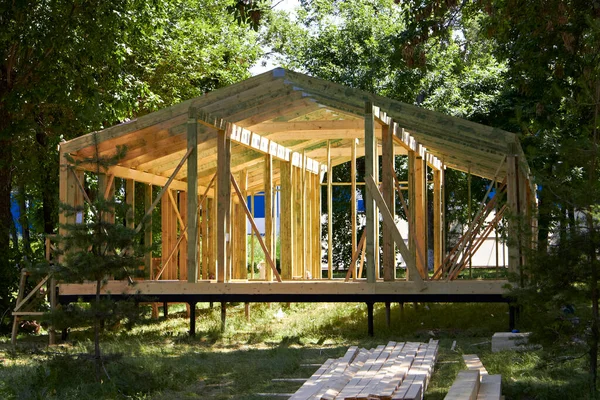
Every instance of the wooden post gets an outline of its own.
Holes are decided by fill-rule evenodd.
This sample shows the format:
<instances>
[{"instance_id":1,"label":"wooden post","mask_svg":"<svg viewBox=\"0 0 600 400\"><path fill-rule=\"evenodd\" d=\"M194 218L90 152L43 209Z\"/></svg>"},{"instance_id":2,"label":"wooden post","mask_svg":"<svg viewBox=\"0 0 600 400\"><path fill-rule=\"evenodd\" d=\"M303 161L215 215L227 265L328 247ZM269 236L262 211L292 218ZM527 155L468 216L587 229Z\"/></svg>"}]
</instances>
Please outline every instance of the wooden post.
<instances>
[{"instance_id":1,"label":"wooden post","mask_svg":"<svg viewBox=\"0 0 600 400\"><path fill-rule=\"evenodd\" d=\"M327 203L328 243L328 279L332 279L333 261L332 257L333 249L333 225L332 220L333 216L332 195L332 175L331 152L331 144L329 139L327 142Z\"/></svg>"},{"instance_id":2,"label":"wooden post","mask_svg":"<svg viewBox=\"0 0 600 400\"><path fill-rule=\"evenodd\" d=\"M301 214L300 216L301 252L300 250L301 259L302 279L308 279L309 273L307 259L308 257L307 252L308 248L306 239L307 237L307 217L306 213L307 207L307 181L306 158L304 150L302 153L301 172L301 194L300 199L301 203L300 210Z\"/></svg>"},{"instance_id":3,"label":"wooden post","mask_svg":"<svg viewBox=\"0 0 600 400\"><path fill-rule=\"evenodd\" d=\"M79 188L77 181L83 182L84 175L82 171L69 171L68 161L65 158L65 154L60 148L59 153L59 161L60 165L59 174L59 199L61 203L73 206L83 205L83 194ZM83 220L84 215L78 213L77 215L67 215L64 211L59 213L59 235L68 235L67 230L62 226L65 224L73 224ZM52 277L50 280L48 290L51 310L55 310L58 305L56 287L57 281ZM56 343L56 333L53 327L49 326L49 344L52 345ZM61 261L62 256L58 259Z\"/></svg>"},{"instance_id":4,"label":"wooden post","mask_svg":"<svg viewBox=\"0 0 600 400\"><path fill-rule=\"evenodd\" d=\"M255 237L252 231L250 233L251 238L250 245L250 279L254 279L254 267L255 261L254 257L255 249ZM255 216L255 194L253 191L251 194L251 212L253 219Z\"/></svg>"},{"instance_id":5,"label":"wooden post","mask_svg":"<svg viewBox=\"0 0 600 400\"><path fill-rule=\"evenodd\" d=\"M195 327L196 319L196 303L194 302L190 302L189 305L190 314L189 312L190 320L190 328L189 335L193 337L195 336L196 326Z\"/></svg>"},{"instance_id":6,"label":"wooden post","mask_svg":"<svg viewBox=\"0 0 600 400\"><path fill-rule=\"evenodd\" d=\"M414 194L415 202L413 207L411 207L411 214L414 214L415 249L423 256L416 256L417 269L423 278L427 277L428 272L427 253L427 173L425 160L417 154L415 159L414 170L415 183L414 188L415 192Z\"/></svg>"},{"instance_id":7,"label":"wooden post","mask_svg":"<svg viewBox=\"0 0 600 400\"><path fill-rule=\"evenodd\" d=\"M150 279L154 279L154 272L152 262L152 247L153 243L152 228L152 215L150 214L146 220L144 227L144 245L147 249L144 258L145 272L145 276ZM152 197L153 193L152 189L152 185L144 185L144 206L147 212L153 202Z\"/></svg>"},{"instance_id":8,"label":"wooden post","mask_svg":"<svg viewBox=\"0 0 600 400\"><path fill-rule=\"evenodd\" d=\"M389 302L385 302L385 308L386 326L389 328L391 325L391 303Z\"/></svg>"},{"instance_id":9,"label":"wooden post","mask_svg":"<svg viewBox=\"0 0 600 400\"><path fill-rule=\"evenodd\" d=\"M190 106L187 125L187 149L193 149L187 159L187 231L189 239L187 243L187 282L194 283L198 281L198 244L196 239L198 235L198 215L197 211L198 205L198 199L197 195L198 191L198 167L197 134L198 129L197 124L196 108Z\"/></svg>"},{"instance_id":10,"label":"wooden post","mask_svg":"<svg viewBox=\"0 0 600 400\"><path fill-rule=\"evenodd\" d=\"M275 256L274 246L275 242L273 218L273 162L271 153L265 156L264 184L265 204L265 240L267 248L274 258ZM273 274L270 268L266 268L265 277L267 281L272 281L273 277Z\"/></svg>"},{"instance_id":11,"label":"wooden post","mask_svg":"<svg viewBox=\"0 0 600 400\"><path fill-rule=\"evenodd\" d=\"M442 206L443 198L443 176L441 170L434 169L433 174L433 241L434 263L434 274L440 269L443 258L443 246L442 242L443 238L443 225L444 227L443 219L444 219Z\"/></svg>"},{"instance_id":12,"label":"wooden post","mask_svg":"<svg viewBox=\"0 0 600 400\"><path fill-rule=\"evenodd\" d=\"M472 180L471 169L469 165L468 172L468 195L467 193L468 199L468 226L471 227L473 223L472 206ZM469 271L469 278L472 278L472 255L473 235L471 235L468 242L467 247L466 253L468 257Z\"/></svg>"},{"instance_id":13,"label":"wooden post","mask_svg":"<svg viewBox=\"0 0 600 400\"><path fill-rule=\"evenodd\" d=\"M226 328L226 302L221 302L221 332L224 332Z\"/></svg>"},{"instance_id":14,"label":"wooden post","mask_svg":"<svg viewBox=\"0 0 600 400\"><path fill-rule=\"evenodd\" d=\"M392 215L395 216L395 199L394 178L395 169L394 164L394 151L393 147L394 127L395 123L391 120L387 128L382 129L382 162L383 166L382 173L382 194L388 208ZM391 227L387 226L384 221L383 228L383 257L382 261L383 267L383 277L384 281L395 281L395 246L390 231Z\"/></svg>"},{"instance_id":15,"label":"wooden post","mask_svg":"<svg viewBox=\"0 0 600 400\"><path fill-rule=\"evenodd\" d=\"M356 184L356 172L357 168L356 163L356 140L352 140L351 149L351 254L354 254L356 252L357 244L357 200L356 193L357 189ZM354 264L350 265L352 277L355 281L357 277L356 263L352 263Z\"/></svg>"},{"instance_id":16,"label":"wooden post","mask_svg":"<svg viewBox=\"0 0 600 400\"><path fill-rule=\"evenodd\" d=\"M279 161L281 182L280 201L280 246L281 244L280 261L281 275L283 280L291 280L293 275L293 256L294 252L293 245L294 241L293 222L293 214L292 210L293 206L292 185L292 169L291 162Z\"/></svg>"},{"instance_id":17,"label":"wooden post","mask_svg":"<svg viewBox=\"0 0 600 400\"><path fill-rule=\"evenodd\" d=\"M379 252L376 246L376 232L377 234L376 224L378 224L378 211L374 199L367 189L365 192L365 200L366 226L367 231L366 242L367 270L367 282L372 283L376 282L377 270L376 272L378 254ZM365 175L375 177L378 169L378 162L376 154L377 148L377 143L374 128L374 119L373 106L371 102L365 102L365 109Z\"/></svg>"},{"instance_id":18,"label":"wooden post","mask_svg":"<svg viewBox=\"0 0 600 400\"><path fill-rule=\"evenodd\" d=\"M293 186L292 184L293 208L293 230L294 234L293 238L294 254L293 262L294 268L293 273L293 277L298 278L303 278L304 274L304 269L302 261L302 254L304 250L302 244L302 195L302 169L294 166L292 166Z\"/></svg>"},{"instance_id":19,"label":"wooden post","mask_svg":"<svg viewBox=\"0 0 600 400\"><path fill-rule=\"evenodd\" d=\"M415 206L416 201L415 192L416 180L415 175L416 153L412 150L408 150L408 201L409 205L412 204L408 217L408 228L409 241L408 246L409 248L411 261L416 264L417 254L417 244L418 244L415 233L415 225L416 221L415 214ZM406 270L406 280L408 281L414 279L411 275L408 267ZM407 260L404 260L406 264L408 264Z\"/></svg>"},{"instance_id":20,"label":"wooden post","mask_svg":"<svg viewBox=\"0 0 600 400\"><path fill-rule=\"evenodd\" d=\"M230 278L226 275L228 255L227 251L230 238L230 227L228 224L230 218L231 192L230 176L231 172L231 143L230 139L231 129L231 125L228 124L226 130L219 130L217 138L217 162L218 166L217 181L217 208L216 231L217 238L216 271L216 278L218 282L226 282Z\"/></svg>"},{"instance_id":21,"label":"wooden post","mask_svg":"<svg viewBox=\"0 0 600 400\"><path fill-rule=\"evenodd\" d=\"M518 223L517 218L519 214L519 189L517 173L518 169L518 158L512 154L507 157L507 201L510 211L510 216L508 234L508 271L512 274L518 274L520 267L520 255L518 237Z\"/></svg>"}]
</instances>

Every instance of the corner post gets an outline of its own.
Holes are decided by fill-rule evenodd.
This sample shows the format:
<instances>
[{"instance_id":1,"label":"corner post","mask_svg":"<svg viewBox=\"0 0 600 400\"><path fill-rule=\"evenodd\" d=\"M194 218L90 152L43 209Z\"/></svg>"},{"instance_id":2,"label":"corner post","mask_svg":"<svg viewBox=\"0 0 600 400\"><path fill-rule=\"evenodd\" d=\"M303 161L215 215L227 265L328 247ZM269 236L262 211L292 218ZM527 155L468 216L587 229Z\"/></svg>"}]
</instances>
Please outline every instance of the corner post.
<instances>
[{"instance_id":1,"label":"corner post","mask_svg":"<svg viewBox=\"0 0 600 400\"><path fill-rule=\"evenodd\" d=\"M216 281L222 283L227 281L229 277L226 274L228 269L227 264L228 258L227 251L230 238L230 226L227 222L230 220L231 190L230 178L231 172L231 143L230 139L232 126L228 123L225 130L219 130L217 138L217 163L218 167L217 180L217 209L216 230L217 236L216 245L217 249L216 266Z\"/></svg>"},{"instance_id":2,"label":"corner post","mask_svg":"<svg viewBox=\"0 0 600 400\"><path fill-rule=\"evenodd\" d=\"M351 245L351 256L355 253L357 246L357 201L356 194L357 190L356 181L356 173L357 169L356 158L356 139L352 139L351 152ZM353 265L349 265L352 271L352 276L355 281L357 277L356 264L355 262Z\"/></svg>"},{"instance_id":3,"label":"corner post","mask_svg":"<svg viewBox=\"0 0 600 400\"><path fill-rule=\"evenodd\" d=\"M414 205L411 209L411 215L414 221L414 230L415 236L414 240L416 253L416 262L417 268L422 277L426 278L428 273L427 250L427 167L426 162L419 150L415 155L414 168Z\"/></svg>"},{"instance_id":4,"label":"corner post","mask_svg":"<svg viewBox=\"0 0 600 400\"><path fill-rule=\"evenodd\" d=\"M367 282L372 283L376 281L377 273L376 266L377 268L378 249L376 249L377 237L377 233L376 224L378 224L378 213L375 201L369 190L365 190L366 231ZM376 177L378 169L376 151L377 153L377 143L374 128L374 108L372 102L365 102L365 120L364 124L365 130L365 176Z\"/></svg>"},{"instance_id":5,"label":"corner post","mask_svg":"<svg viewBox=\"0 0 600 400\"><path fill-rule=\"evenodd\" d=\"M188 231L187 262L187 274L188 282L195 283L198 281L198 243L197 239L198 223L198 215L197 211L198 205L198 180L197 176L198 168L197 135L197 127L196 108L190 106L187 125L187 145L188 149L193 149L190 154L187 161L187 227Z\"/></svg>"}]
</instances>

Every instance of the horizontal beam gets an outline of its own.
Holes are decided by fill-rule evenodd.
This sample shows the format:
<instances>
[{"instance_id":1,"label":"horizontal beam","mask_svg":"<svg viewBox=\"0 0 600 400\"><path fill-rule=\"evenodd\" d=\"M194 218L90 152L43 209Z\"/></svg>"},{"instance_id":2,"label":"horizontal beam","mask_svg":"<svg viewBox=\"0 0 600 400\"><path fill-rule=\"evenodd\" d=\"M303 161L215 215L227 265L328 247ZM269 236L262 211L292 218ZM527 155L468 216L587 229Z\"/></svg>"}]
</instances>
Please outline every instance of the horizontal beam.
<instances>
[{"instance_id":1,"label":"horizontal beam","mask_svg":"<svg viewBox=\"0 0 600 400\"><path fill-rule=\"evenodd\" d=\"M102 294L112 293L113 296L120 293L132 295L138 293L142 295L188 294L193 295L287 295L360 295L406 295L410 294L427 295L508 295L507 290L503 287L509 283L505 280L459 280L450 282L440 281L424 281L420 286L413 282L401 281L368 283L364 281L346 282L341 278L340 280L308 281L260 282L245 281L222 283L217 283L213 281L202 281L195 283L189 283L185 281L138 281L135 286L129 286L126 281L108 281L101 289ZM95 283L69 284L58 284L60 296L69 295L77 296L95 293Z\"/></svg>"}]
</instances>

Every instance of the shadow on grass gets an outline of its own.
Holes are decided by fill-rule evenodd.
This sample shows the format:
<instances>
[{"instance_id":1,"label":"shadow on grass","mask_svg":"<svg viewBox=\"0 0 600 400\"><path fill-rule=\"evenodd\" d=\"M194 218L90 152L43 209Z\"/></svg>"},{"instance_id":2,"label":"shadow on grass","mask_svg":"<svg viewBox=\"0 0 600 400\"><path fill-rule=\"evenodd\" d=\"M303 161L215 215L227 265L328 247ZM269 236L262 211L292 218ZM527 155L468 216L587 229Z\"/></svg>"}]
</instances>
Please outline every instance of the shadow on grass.
<instances>
[{"instance_id":1,"label":"shadow on grass","mask_svg":"<svg viewBox=\"0 0 600 400\"><path fill-rule=\"evenodd\" d=\"M157 348L143 354L133 355L105 364L106 372L101 383L96 382L93 360L75 358L64 355L59 355L39 363L0 370L0 397L7 399L73 399L80 400L106 398L162 399L182 398L199 399L203 398L224 399L256 399L255 392L294 392L301 385L296 382L272 382L271 378L302 378L310 376L317 368L300 367L302 363L322 363L328 358L341 356L346 350L345 346L323 349L292 347L297 339L291 338L284 341L283 345L270 349L241 349L230 351L218 351L214 349L189 346L183 354L163 353Z\"/></svg>"}]
</instances>

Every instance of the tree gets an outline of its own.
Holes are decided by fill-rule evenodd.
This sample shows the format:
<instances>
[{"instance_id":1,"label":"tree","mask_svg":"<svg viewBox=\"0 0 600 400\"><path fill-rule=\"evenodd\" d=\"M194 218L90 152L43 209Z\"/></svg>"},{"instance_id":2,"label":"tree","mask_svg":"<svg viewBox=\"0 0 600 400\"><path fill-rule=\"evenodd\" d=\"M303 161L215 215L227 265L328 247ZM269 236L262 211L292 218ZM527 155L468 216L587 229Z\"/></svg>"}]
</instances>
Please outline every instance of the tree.
<instances>
[{"instance_id":1,"label":"tree","mask_svg":"<svg viewBox=\"0 0 600 400\"><path fill-rule=\"evenodd\" d=\"M530 255L525 271L525 286L518 292L524 305L535 308L532 317L536 322L534 336L545 343L548 350L565 349L560 343L569 344L569 352L583 352L588 354L591 397L597 397L598 347L600 340L598 305L598 220L597 207L600 191L598 176L598 140L600 96L600 6L598 2L552 0L544 2L531 2L488 0L474 3L439 1L408 1L415 13L407 16L409 28L406 35L423 51L424 45L432 36L447 36L448 28L474 16L481 21L480 34L494 39L495 45L490 49L498 59L506 62L507 68L502 72L504 83L503 92L491 113L495 117L492 124L519 133L538 186L539 228L537 238L537 252Z\"/></svg>"},{"instance_id":2,"label":"tree","mask_svg":"<svg viewBox=\"0 0 600 400\"><path fill-rule=\"evenodd\" d=\"M333 0L302 2L302 7L297 11L296 20L284 13L272 15L266 40L272 49L271 56L286 67L307 72L314 76L434 110L483 123L489 123L491 110L502 94L502 73L507 67L489 52L493 42L476 38L481 18L465 19L458 34L449 33L439 40L431 40L423 42L423 53L419 56L413 45L406 46L403 33L408 31L409 24L405 17L410 8L390 0L344 2ZM334 265L346 265L350 264L350 248L349 193L347 187L333 187ZM447 171L447 180L451 185L446 193L448 197L446 204L452 205L447 211L446 223L458 222L464 225L469 219L467 212L467 174L456 171ZM472 203L479 204L486 190L488 181L473 176L472 189ZM333 181L349 182L350 166L346 164L333 168ZM403 157L397 157L396 165L400 180L407 180L407 165ZM399 200L396 208L400 217L406 218ZM360 182L364 170L359 159L358 172Z\"/></svg>"},{"instance_id":3,"label":"tree","mask_svg":"<svg viewBox=\"0 0 600 400\"><path fill-rule=\"evenodd\" d=\"M54 233L58 219L58 144L62 141L127 120L248 77L248 70L261 53L256 32L245 17L236 22L236 12L246 9L234 1L222 2L207 0L172 0L163 2L123 1L98 1L86 2L62 0L53 2L4 2L0 4L0 53L0 308L7 309L17 288L18 267L23 265L22 252L33 254L32 262L42 257L40 242L42 235ZM19 197L25 199L21 212L29 221L32 251L23 239L19 247L10 245L9 233L14 230L10 213L10 196L16 186ZM259 11L262 3L258 2L247 9Z\"/></svg>"},{"instance_id":4,"label":"tree","mask_svg":"<svg viewBox=\"0 0 600 400\"><path fill-rule=\"evenodd\" d=\"M118 207L127 207L127 205L105 197L98 185L94 187L88 204L80 206L61 204L61 211L73 218L74 222L60 226L68 233L58 237L58 263L52 264L48 272L52 273L54 278L62 282L71 283L96 282L95 299L88 308L77 304L65 309L51 310L50 319L55 325L61 323L69 325L74 323L94 326L94 358L96 365L96 379L100 381L102 358L100 346L101 325L107 321L119 320L125 317L133 318L131 309L109 299L101 299L101 289L108 277L127 275L133 285L132 277L139 271L139 266L143 264L144 249L139 246L138 233L127 223L114 223L109 216L114 215ZM104 173L124 155L125 148L118 148L115 156L107 158L96 157L82 160L69 160L73 167L83 164L92 164L96 166L97 174ZM134 217L128 213L123 212L126 216Z\"/></svg>"}]
</instances>

